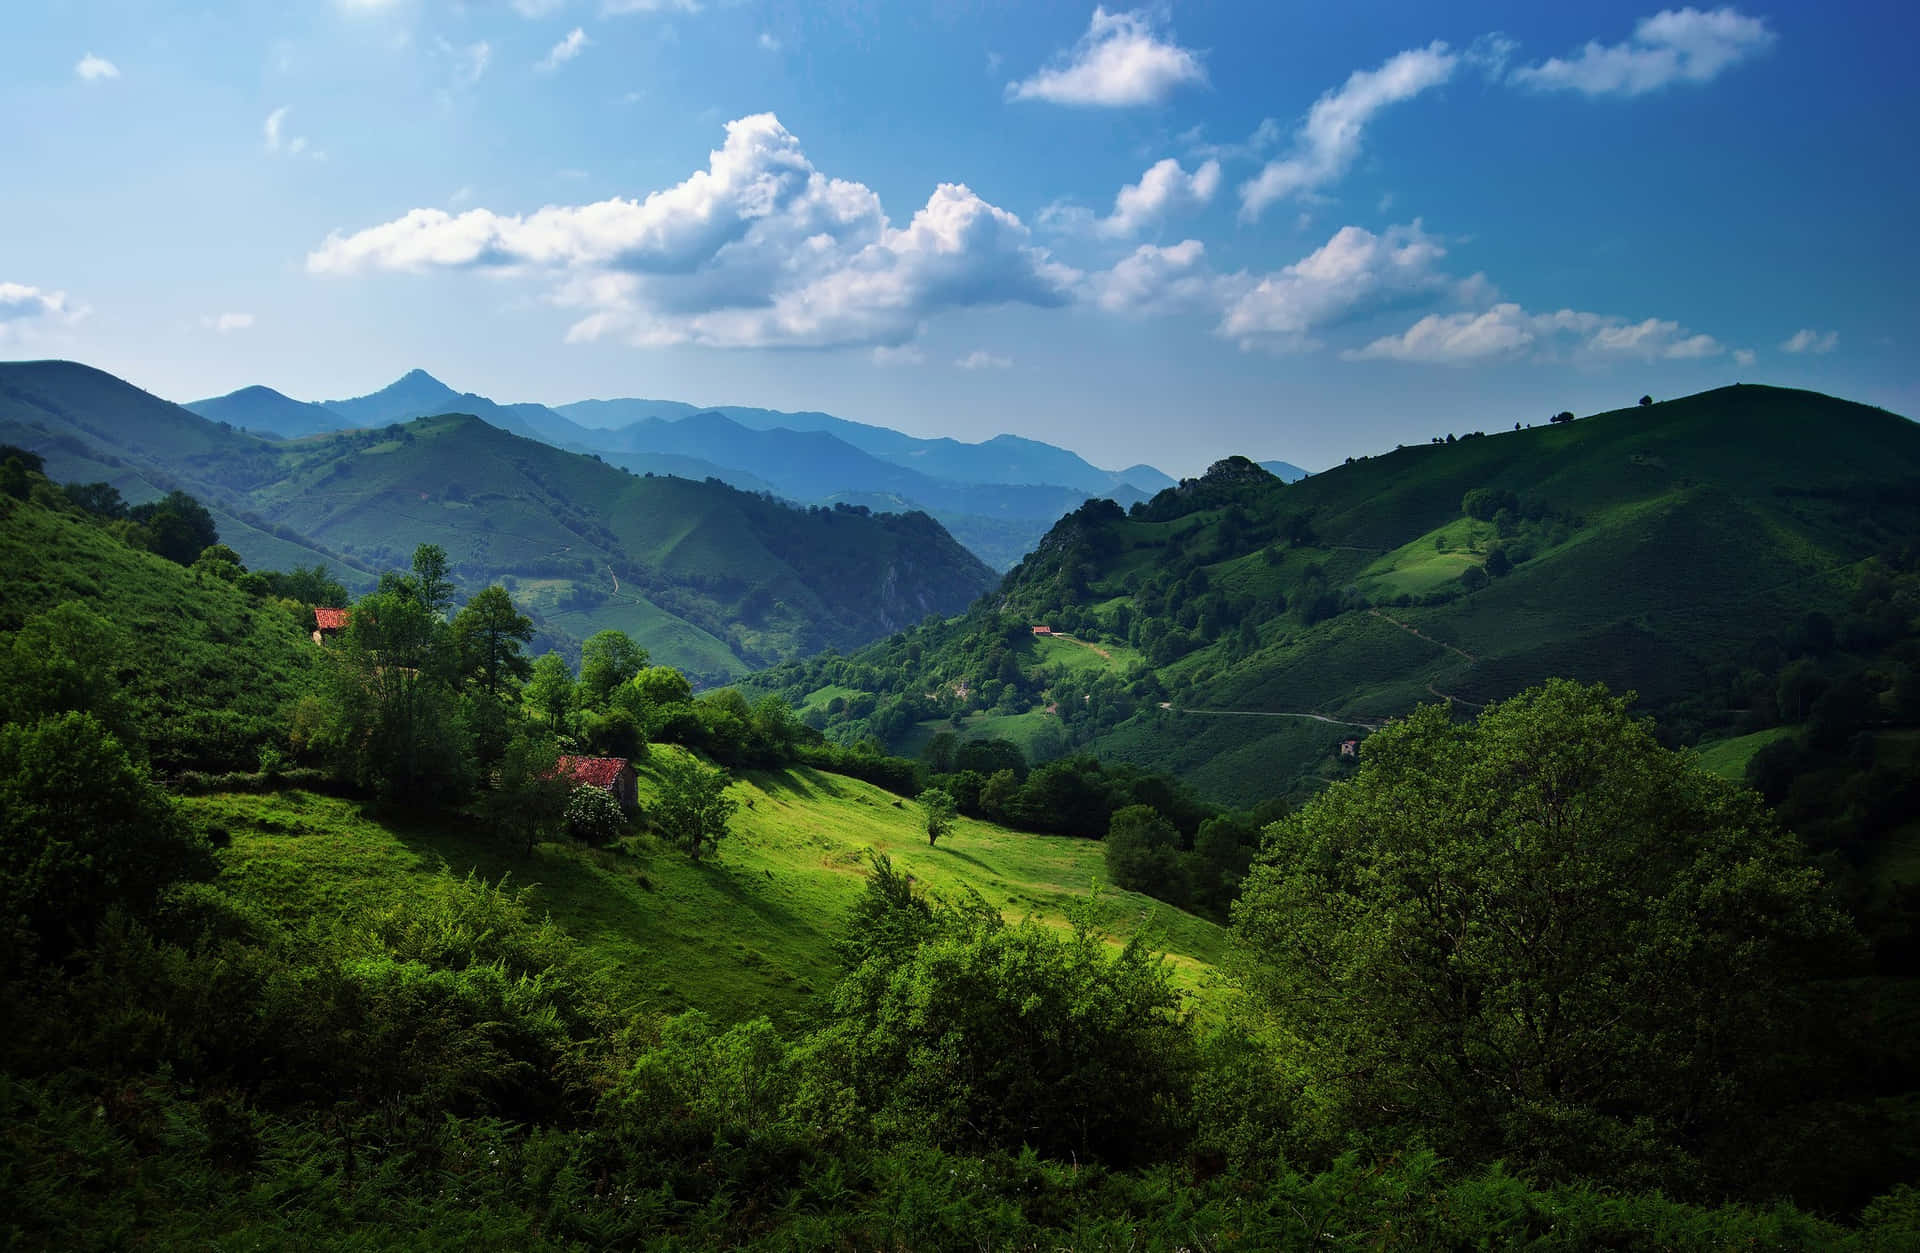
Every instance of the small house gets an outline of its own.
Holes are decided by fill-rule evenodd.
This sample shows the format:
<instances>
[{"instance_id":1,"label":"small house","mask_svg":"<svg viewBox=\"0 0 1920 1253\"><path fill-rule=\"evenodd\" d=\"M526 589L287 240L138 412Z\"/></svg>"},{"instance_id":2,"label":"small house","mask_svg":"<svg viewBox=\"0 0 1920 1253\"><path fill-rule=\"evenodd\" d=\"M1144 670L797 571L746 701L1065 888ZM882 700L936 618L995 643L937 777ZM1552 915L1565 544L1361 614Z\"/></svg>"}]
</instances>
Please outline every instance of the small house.
<instances>
[{"instance_id":1,"label":"small house","mask_svg":"<svg viewBox=\"0 0 1920 1253\"><path fill-rule=\"evenodd\" d=\"M350 610L343 608L314 607L315 628L312 638L317 645L337 635L350 624Z\"/></svg>"},{"instance_id":2,"label":"small house","mask_svg":"<svg viewBox=\"0 0 1920 1253\"><path fill-rule=\"evenodd\" d=\"M1356 738L1349 738L1342 741L1339 746L1339 757L1351 759L1357 758L1360 740Z\"/></svg>"},{"instance_id":3,"label":"small house","mask_svg":"<svg viewBox=\"0 0 1920 1253\"><path fill-rule=\"evenodd\" d=\"M1033 636L1051 636L1053 632L1049 625L1034 625L1031 629Z\"/></svg>"},{"instance_id":4,"label":"small house","mask_svg":"<svg viewBox=\"0 0 1920 1253\"><path fill-rule=\"evenodd\" d=\"M626 759L618 758L563 755L556 760L556 773L572 778L576 786L591 786L607 792L615 798L623 808L631 810L637 807L637 773Z\"/></svg>"}]
</instances>

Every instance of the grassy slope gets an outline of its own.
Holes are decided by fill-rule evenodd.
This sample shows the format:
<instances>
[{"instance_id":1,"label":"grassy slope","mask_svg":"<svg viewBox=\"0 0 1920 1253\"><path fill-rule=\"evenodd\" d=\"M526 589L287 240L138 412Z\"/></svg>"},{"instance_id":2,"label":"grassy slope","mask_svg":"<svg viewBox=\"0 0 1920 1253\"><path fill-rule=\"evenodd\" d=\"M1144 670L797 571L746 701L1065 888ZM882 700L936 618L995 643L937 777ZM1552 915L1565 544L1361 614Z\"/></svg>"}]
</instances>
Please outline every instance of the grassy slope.
<instances>
[{"instance_id":1,"label":"grassy slope","mask_svg":"<svg viewBox=\"0 0 1920 1253\"><path fill-rule=\"evenodd\" d=\"M743 808L717 862L697 864L648 836L635 839L632 852L595 851L568 844L543 844L529 860L476 836L468 824L388 823L350 803L305 793L197 797L181 801L194 823L230 838L223 874L271 915L294 929L374 899L404 897L440 867L537 885L539 900L566 929L614 963L636 994L661 1011L695 1007L729 1020L764 1013L783 1018L802 1013L810 994L830 987L838 972L832 953L846 910L861 889L868 849L885 852L935 893L971 887L1013 919L1030 913L1064 927L1067 907L1105 879L1100 843L1021 834L966 819L940 847L928 848L914 805L856 780L806 769L748 775L732 787ZM1226 945L1221 928L1134 893L1106 890L1103 925L1116 936L1143 934L1167 952L1177 982L1198 991ZM643 774L643 806L653 779Z\"/></svg>"},{"instance_id":2,"label":"grassy slope","mask_svg":"<svg viewBox=\"0 0 1920 1253\"><path fill-rule=\"evenodd\" d=\"M0 632L16 630L33 615L74 600L121 628L128 650L119 676L161 768L217 764L230 768L251 768L256 762L248 746L284 724L284 708L301 689L313 661L313 648L291 615L274 605L255 602L230 585L128 546L101 527L32 504L0 497Z\"/></svg>"}]
</instances>

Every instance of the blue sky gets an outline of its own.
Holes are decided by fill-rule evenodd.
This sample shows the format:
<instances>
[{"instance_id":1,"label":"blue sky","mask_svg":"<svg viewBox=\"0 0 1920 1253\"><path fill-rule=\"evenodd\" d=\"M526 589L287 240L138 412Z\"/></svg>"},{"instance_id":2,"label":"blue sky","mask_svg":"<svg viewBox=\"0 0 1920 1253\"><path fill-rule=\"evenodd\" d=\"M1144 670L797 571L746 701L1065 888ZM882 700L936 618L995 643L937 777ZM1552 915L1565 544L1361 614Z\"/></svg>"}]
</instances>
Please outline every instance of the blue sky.
<instances>
[{"instance_id":1,"label":"blue sky","mask_svg":"<svg viewBox=\"0 0 1920 1253\"><path fill-rule=\"evenodd\" d=\"M1146 460L1183 475L1230 451L1315 466L1405 442L1749 380L1810 387L1918 414L1920 90L1910 51L1920 20L1905 2L1663 9L1656 4L1184 3L1134 8L1061 3L655 0L296 0L277 5L57 0L11 10L0 52L0 357L73 356L181 401L260 381L307 400L365 393L415 366L496 399L556 402L614 394L824 410L921 434L981 439L1006 430L1066 445L1109 467Z\"/></svg>"}]
</instances>

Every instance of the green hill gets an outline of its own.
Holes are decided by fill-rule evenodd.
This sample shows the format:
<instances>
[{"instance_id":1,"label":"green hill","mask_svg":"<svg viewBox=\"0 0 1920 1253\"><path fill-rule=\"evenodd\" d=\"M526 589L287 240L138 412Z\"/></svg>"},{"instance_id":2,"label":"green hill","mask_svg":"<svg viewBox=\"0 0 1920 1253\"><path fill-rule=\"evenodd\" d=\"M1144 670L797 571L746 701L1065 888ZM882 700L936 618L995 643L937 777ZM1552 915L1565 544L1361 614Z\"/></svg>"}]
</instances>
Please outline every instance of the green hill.
<instances>
[{"instance_id":1,"label":"green hill","mask_svg":"<svg viewBox=\"0 0 1920 1253\"><path fill-rule=\"evenodd\" d=\"M55 638L83 669L98 667L110 674L87 676L92 683L108 678L127 695L132 723L159 768L251 769L256 765L258 743L279 739L286 712L312 669L312 646L295 616L276 604L261 602L222 580L127 546L106 527L34 502L0 495L0 664L8 647L44 648L42 636L7 636L49 621L49 613L72 604L110 625L102 633L83 626L77 641L63 628Z\"/></svg>"},{"instance_id":2,"label":"green hill","mask_svg":"<svg viewBox=\"0 0 1920 1253\"><path fill-rule=\"evenodd\" d=\"M380 570L404 565L415 544L435 542L447 550L457 578L470 589L503 579L563 647L609 626L626 630L666 662L706 681L721 681L757 666L827 648L851 648L932 615L955 614L994 582L992 573L924 514L878 515L856 508L800 510L717 483L632 473L465 416L446 416L382 428L328 432L290 443L267 440L211 422L86 366L49 362L0 365L0 438L46 455L50 474L63 481L111 480L133 501L181 486L213 508L223 537L250 565L280 568L326 561L358 591Z\"/></svg>"},{"instance_id":3,"label":"green hill","mask_svg":"<svg viewBox=\"0 0 1920 1253\"><path fill-rule=\"evenodd\" d=\"M1894 414L1813 393L1746 385L1584 419L1400 449L1288 484L1237 458L1130 511L1093 504L1064 519L965 621L839 658L773 672L760 680L796 699L831 683L876 696L815 718L836 734L906 741L905 727L940 716L1052 711L1058 743L1182 773L1213 797L1243 803L1338 773L1338 743L1420 702L1453 696L1467 710L1558 674L1635 690L1679 740L1735 731L1743 709L1729 690L1776 674L1809 612L1845 624L1857 610L1861 562L1920 533L1920 426ZM1037 650L1029 627L1043 624L1108 650L1103 674L1058 664ZM915 698L962 680L975 695L961 708ZM914 677L890 696L864 680L903 667Z\"/></svg>"},{"instance_id":4,"label":"green hill","mask_svg":"<svg viewBox=\"0 0 1920 1253\"><path fill-rule=\"evenodd\" d=\"M290 928L383 900L407 899L441 869L535 885L539 904L572 935L613 966L637 1001L667 1013L695 1007L729 1022L763 1014L791 1022L839 976L832 945L844 935L846 913L865 882L868 852L882 852L935 893L978 892L1012 921L1031 914L1064 929L1068 907L1102 884L1103 927L1117 939L1141 933L1165 950L1179 984L1198 993L1227 945L1224 929L1146 897L1108 887L1100 844L1090 840L1022 834L966 818L939 847L928 847L916 808L867 783L802 767L743 775L729 791L742 806L717 861L693 863L678 849L644 836L621 851L592 850L569 842L542 844L530 859L475 835L470 824L378 819L350 803L307 793L205 796L182 801L193 823L229 842L223 878ZM659 769L642 763L642 807L650 800ZM683 751L656 745L656 756Z\"/></svg>"}]
</instances>

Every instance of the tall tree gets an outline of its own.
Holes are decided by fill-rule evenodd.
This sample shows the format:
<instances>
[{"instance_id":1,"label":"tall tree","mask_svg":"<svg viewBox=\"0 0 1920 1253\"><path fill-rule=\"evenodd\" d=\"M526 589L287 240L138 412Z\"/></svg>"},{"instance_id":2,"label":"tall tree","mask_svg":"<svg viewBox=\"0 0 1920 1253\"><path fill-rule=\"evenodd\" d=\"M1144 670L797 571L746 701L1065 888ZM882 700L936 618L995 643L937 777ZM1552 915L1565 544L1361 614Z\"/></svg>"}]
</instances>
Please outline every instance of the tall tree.
<instances>
[{"instance_id":1,"label":"tall tree","mask_svg":"<svg viewBox=\"0 0 1920 1253\"><path fill-rule=\"evenodd\" d=\"M523 646L532 640L533 625L529 617L518 612L505 588L493 584L479 592L454 618L452 629L461 680L476 685L493 698L508 694L531 675L532 663L523 653Z\"/></svg>"},{"instance_id":2,"label":"tall tree","mask_svg":"<svg viewBox=\"0 0 1920 1253\"><path fill-rule=\"evenodd\" d=\"M549 652L535 659L532 664L530 681L525 690L525 698L535 714L545 720L549 730L559 731L573 705L575 696L574 680L565 660L556 653Z\"/></svg>"},{"instance_id":3,"label":"tall tree","mask_svg":"<svg viewBox=\"0 0 1920 1253\"><path fill-rule=\"evenodd\" d=\"M712 851L728 832L728 825L738 805L724 793L731 779L725 770L709 767L690 754L682 752L666 756L661 760L660 785L651 814L669 838L685 846L695 860Z\"/></svg>"},{"instance_id":4,"label":"tall tree","mask_svg":"<svg viewBox=\"0 0 1920 1253\"><path fill-rule=\"evenodd\" d=\"M622 630L608 629L596 633L583 642L578 697L583 708L603 708L615 688L630 681L648 664L648 652L638 645Z\"/></svg>"},{"instance_id":5,"label":"tall tree","mask_svg":"<svg viewBox=\"0 0 1920 1253\"><path fill-rule=\"evenodd\" d=\"M1806 978L1850 936L1797 842L1775 825L1756 797L1658 746L1651 727L1602 689L1558 680L1485 710L1474 725L1456 725L1443 706L1426 706L1370 738L1360 772L1275 825L1232 913L1252 989L1293 1052L1305 1110L1329 1143L1383 1122L1409 1125L1441 1152L1472 1158L1504 1157L1548 1172L1688 1184L1686 1161L1794 1088L1771 1069L1792 1052Z\"/></svg>"},{"instance_id":6,"label":"tall tree","mask_svg":"<svg viewBox=\"0 0 1920 1253\"><path fill-rule=\"evenodd\" d=\"M349 627L335 646L326 650L329 719L320 739L333 751L339 772L387 799L414 802L442 799L461 793L470 780L471 764L467 730L460 716L452 687L450 630L414 595L392 591L365 596L354 608Z\"/></svg>"},{"instance_id":7,"label":"tall tree","mask_svg":"<svg viewBox=\"0 0 1920 1253\"><path fill-rule=\"evenodd\" d=\"M930 846L936 845L938 839L951 833L957 822L957 803L951 793L941 788L930 787L921 792L917 799L922 808L926 831Z\"/></svg>"},{"instance_id":8,"label":"tall tree","mask_svg":"<svg viewBox=\"0 0 1920 1253\"><path fill-rule=\"evenodd\" d=\"M454 586L450 577L447 554L441 546L433 544L422 544L417 546L412 559L412 580L415 593L423 605L436 621L444 620L452 602Z\"/></svg>"}]
</instances>

